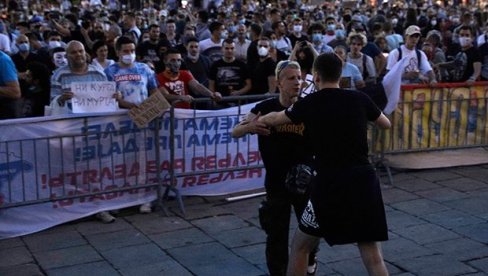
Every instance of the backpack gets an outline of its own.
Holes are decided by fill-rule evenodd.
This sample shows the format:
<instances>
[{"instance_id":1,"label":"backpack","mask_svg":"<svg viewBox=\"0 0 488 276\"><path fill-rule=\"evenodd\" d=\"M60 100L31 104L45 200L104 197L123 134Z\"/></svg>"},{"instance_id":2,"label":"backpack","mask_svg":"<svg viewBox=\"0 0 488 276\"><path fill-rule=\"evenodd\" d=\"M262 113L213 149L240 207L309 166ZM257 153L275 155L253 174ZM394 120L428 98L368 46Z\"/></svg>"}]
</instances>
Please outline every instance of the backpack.
<instances>
[{"instance_id":1,"label":"backpack","mask_svg":"<svg viewBox=\"0 0 488 276\"><path fill-rule=\"evenodd\" d=\"M369 73L367 67L366 68L367 60L367 56L366 54L362 54L362 60L363 74L362 74L363 76L363 80L365 80L369 77Z\"/></svg>"},{"instance_id":2,"label":"backpack","mask_svg":"<svg viewBox=\"0 0 488 276\"><path fill-rule=\"evenodd\" d=\"M421 56L420 49L419 51L416 47L415 49L416 53L418 62L418 67L419 71L421 67ZM402 59L402 55L401 46L397 48L399 53L398 60L398 61Z\"/></svg>"}]
</instances>

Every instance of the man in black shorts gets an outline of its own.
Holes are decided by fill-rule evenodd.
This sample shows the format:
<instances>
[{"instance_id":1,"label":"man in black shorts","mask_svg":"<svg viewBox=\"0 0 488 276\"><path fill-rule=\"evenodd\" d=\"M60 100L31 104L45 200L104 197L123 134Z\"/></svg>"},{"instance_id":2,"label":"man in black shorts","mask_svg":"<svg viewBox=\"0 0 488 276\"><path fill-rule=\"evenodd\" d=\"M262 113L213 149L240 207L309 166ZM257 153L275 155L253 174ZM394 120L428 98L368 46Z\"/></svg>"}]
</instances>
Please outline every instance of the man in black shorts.
<instances>
[{"instance_id":1,"label":"man in black shorts","mask_svg":"<svg viewBox=\"0 0 488 276\"><path fill-rule=\"evenodd\" d=\"M293 206L298 220L300 218L308 200L308 189L292 186L285 186L287 175L294 165L301 164L310 166L313 158L303 139L306 131L303 124L295 124L291 123L274 128L269 128L265 125L258 122L260 116L271 112L284 110L296 102L299 95L301 83L301 74L300 65L296 62L288 60L279 62L275 69L278 87L280 92L279 97L266 100L257 104L242 122L233 129L232 133L233 137L240 137L248 133L257 134L260 152L266 169L265 186L267 194L266 199L260 209L260 222L267 235L266 246L266 254L267 264L270 275L285 275L288 261L288 247L291 207ZM309 266L310 275L314 274L316 269L315 254L311 254Z\"/></svg>"},{"instance_id":2,"label":"man in black shorts","mask_svg":"<svg viewBox=\"0 0 488 276\"><path fill-rule=\"evenodd\" d=\"M294 237L288 270L288 275L305 275L308 255L318 244L322 236L329 245L357 243L364 264L370 275L389 275L383 260L379 242L388 239L386 220L379 182L374 169L368 160L367 129L368 120L374 122L381 128L390 128L390 122L369 97L361 92L339 89L339 83L342 66L342 60L334 54L321 54L315 61L313 67L313 79L319 91L309 95L284 111L270 113L258 119L258 123L263 123L268 126L278 126L282 124L303 123L307 132L307 138L314 154L317 173L311 186L310 199L304 211Z\"/></svg>"}]
</instances>

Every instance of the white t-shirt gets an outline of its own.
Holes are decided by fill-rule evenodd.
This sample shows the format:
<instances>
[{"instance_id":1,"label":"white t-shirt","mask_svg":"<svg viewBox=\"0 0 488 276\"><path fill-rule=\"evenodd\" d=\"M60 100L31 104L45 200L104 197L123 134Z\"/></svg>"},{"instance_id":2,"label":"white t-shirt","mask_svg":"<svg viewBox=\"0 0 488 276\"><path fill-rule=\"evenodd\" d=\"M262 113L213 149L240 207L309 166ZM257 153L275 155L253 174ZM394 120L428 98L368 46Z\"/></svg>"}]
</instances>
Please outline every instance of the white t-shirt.
<instances>
[{"instance_id":1,"label":"white t-shirt","mask_svg":"<svg viewBox=\"0 0 488 276\"><path fill-rule=\"evenodd\" d=\"M420 68L418 68L418 64L419 64L417 56L415 49L414 50L410 50L405 47L403 44L400 48L402 52L402 58L406 58L411 59L407 63L404 72L420 71L423 75L432 70L432 68L424 52L420 50L420 58L421 56ZM387 65L386 69L390 71L398 61L399 53L398 48L393 50L389 53Z\"/></svg>"}]
</instances>

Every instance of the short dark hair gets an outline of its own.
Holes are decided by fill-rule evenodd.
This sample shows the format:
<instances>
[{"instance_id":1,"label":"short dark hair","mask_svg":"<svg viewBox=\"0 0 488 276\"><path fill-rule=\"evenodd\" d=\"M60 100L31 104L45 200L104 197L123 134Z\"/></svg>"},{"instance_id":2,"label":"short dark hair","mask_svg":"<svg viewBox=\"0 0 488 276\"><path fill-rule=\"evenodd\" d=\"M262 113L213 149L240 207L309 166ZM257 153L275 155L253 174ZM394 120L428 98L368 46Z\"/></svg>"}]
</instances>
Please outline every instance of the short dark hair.
<instances>
[{"instance_id":1,"label":"short dark hair","mask_svg":"<svg viewBox=\"0 0 488 276\"><path fill-rule=\"evenodd\" d=\"M92 49L92 53L95 54L96 54L96 51L100 48L107 45L105 41L103 40L96 40L93 44Z\"/></svg>"},{"instance_id":2,"label":"short dark hair","mask_svg":"<svg viewBox=\"0 0 488 276\"><path fill-rule=\"evenodd\" d=\"M200 42L196 37L192 36L193 37L189 37L186 41L185 45L187 45L191 42L195 42L200 43Z\"/></svg>"},{"instance_id":3,"label":"short dark hair","mask_svg":"<svg viewBox=\"0 0 488 276\"><path fill-rule=\"evenodd\" d=\"M223 44L223 43L230 44L235 43L233 39L231 38L227 38L224 40L223 41L222 46Z\"/></svg>"},{"instance_id":4,"label":"short dark hair","mask_svg":"<svg viewBox=\"0 0 488 276\"><path fill-rule=\"evenodd\" d=\"M343 63L342 59L334 53L325 53L318 56L315 60L313 64L313 71L317 73L320 78L322 82L335 82L339 80L341 76Z\"/></svg>"},{"instance_id":5,"label":"short dark hair","mask_svg":"<svg viewBox=\"0 0 488 276\"><path fill-rule=\"evenodd\" d=\"M136 43L130 38L126 36L121 36L123 37L118 38L116 43L116 47L115 47L118 52L122 47L122 45L127 44L132 44L136 45Z\"/></svg>"},{"instance_id":6,"label":"short dark hair","mask_svg":"<svg viewBox=\"0 0 488 276\"><path fill-rule=\"evenodd\" d=\"M222 26L224 25L220 22L215 21L211 23L210 22L208 29L209 27L209 31L212 33L216 30L220 29L221 25Z\"/></svg>"},{"instance_id":7,"label":"short dark hair","mask_svg":"<svg viewBox=\"0 0 488 276\"><path fill-rule=\"evenodd\" d=\"M260 36L262 34L263 28L258 24L257 24L254 23L250 25L250 30L256 34L258 36Z\"/></svg>"},{"instance_id":8,"label":"short dark hair","mask_svg":"<svg viewBox=\"0 0 488 276\"><path fill-rule=\"evenodd\" d=\"M166 52L165 54L166 56L170 54L181 54L181 53L178 49L174 48L169 48Z\"/></svg>"},{"instance_id":9,"label":"short dark hair","mask_svg":"<svg viewBox=\"0 0 488 276\"><path fill-rule=\"evenodd\" d=\"M469 31L471 36L474 36L474 33L472 27L467 25L462 25L459 30L459 32L462 30L467 30Z\"/></svg>"}]
</instances>

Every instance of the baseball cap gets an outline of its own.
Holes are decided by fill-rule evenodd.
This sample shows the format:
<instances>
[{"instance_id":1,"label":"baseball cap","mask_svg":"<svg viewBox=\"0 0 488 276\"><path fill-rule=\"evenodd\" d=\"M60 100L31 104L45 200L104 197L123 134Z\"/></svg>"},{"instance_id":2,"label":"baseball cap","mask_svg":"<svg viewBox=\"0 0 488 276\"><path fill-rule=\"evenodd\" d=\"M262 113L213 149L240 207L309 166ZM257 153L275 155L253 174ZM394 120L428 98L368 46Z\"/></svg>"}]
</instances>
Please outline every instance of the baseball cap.
<instances>
[{"instance_id":1,"label":"baseball cap","mask_svg":"<svg viewBox=\"0 0 488 276\"><path fill-rule=\"evenodd\" d=\"M167 17L168 13L168 11L164 9L162 10L160 10L159 14L160 18L162 16Z\"/></svg>"},{"instance_id":2,"label":"baseball cap","mask_svg":"<svg viewBox=\"0 0 488 276\"><path fill-rule=\"evenodd\" d=\"M410 26L406 29L405 34L406 36L410 36L414 34L421 34L420 28L419 27L415 25L412 25Z\"/></svg>"},{"instance_id":3,"label":"baseball cap","mask_svg":"<svg viewBox=\"0 0 488 276\"><path fill-rule=\"evenodd\" d=\"M37 23L42 22L42 18L39 16L36 15L32 17L29 22L29 23L33 24L31 23Z\"/></svg>"}]
</instances>

